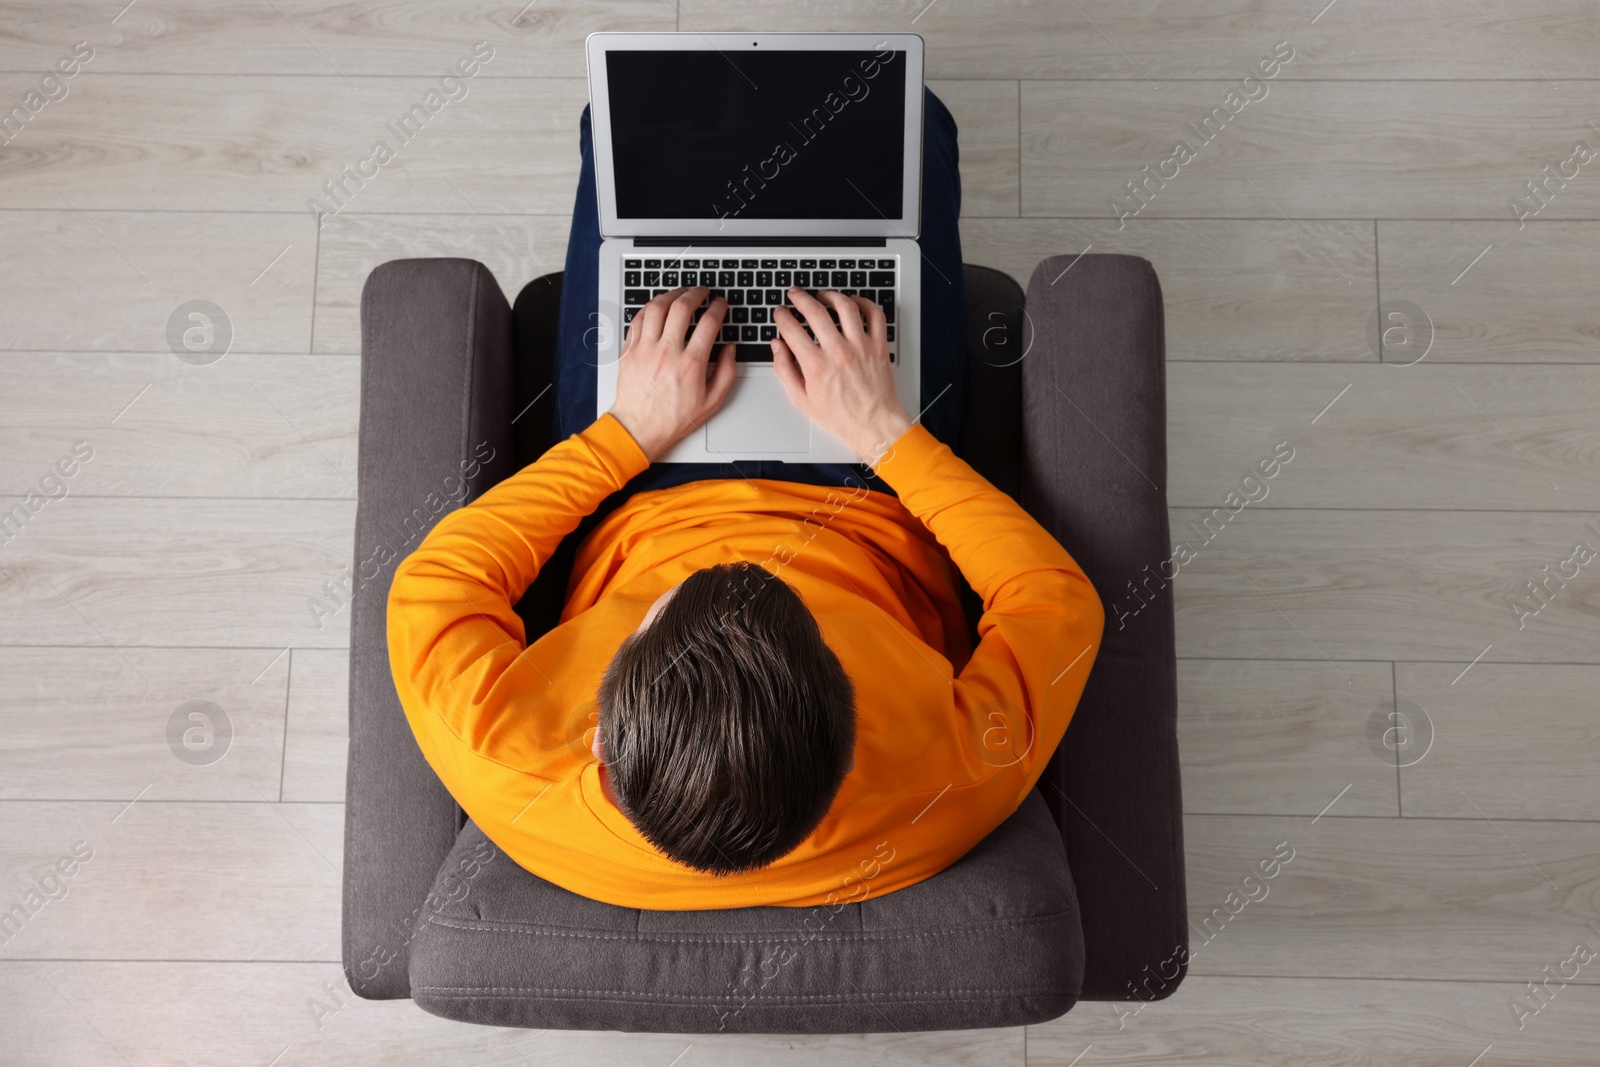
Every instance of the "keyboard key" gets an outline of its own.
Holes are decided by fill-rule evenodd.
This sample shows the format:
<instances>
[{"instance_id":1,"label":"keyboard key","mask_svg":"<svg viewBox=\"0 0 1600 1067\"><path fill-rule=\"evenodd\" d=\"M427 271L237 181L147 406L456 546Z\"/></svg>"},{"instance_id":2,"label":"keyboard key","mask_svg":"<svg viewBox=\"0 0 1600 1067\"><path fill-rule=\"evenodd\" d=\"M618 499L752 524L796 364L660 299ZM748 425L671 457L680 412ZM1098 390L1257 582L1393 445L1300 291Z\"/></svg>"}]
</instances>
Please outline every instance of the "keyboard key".
<instances>
[{"instance_id":1,"label":"keyboard key","mask_svg":"<svg viewBox=\"0 0 1600 1067\"><path fill-rule=\"evenodd\" d=\"M830 275L830 287L837 289L842 288L850 284L849 277L849 272L841 270L833 270Z\"/></svg>"},{"instance_id":2,"label":"keyboard key","mask_svg":"<svg viewBox=\"0 0 1600 1067\"><path fill-rule=\"evenodd\" d=\"M853 259L841 259L838 263L839 269L853 269L856 265L856 261Z\"/></svg>"},{"instance_id":3,"label":"keyboard key","mask_svg":"<svg viewBox=\"0 0 1600 1067\"><path fill-rule=\"evenodd\" d=\"M625 262L625 267L629 269L639 269L641 266L641 261L638 259L627 259Z\"/></svg>"},{"instance_id":4,"label":"keyboard key","mask_svg":"<svg viewBox=\"0 0 1600 1067\"><path fill-rule=\"evenodd\" d=\"M867 274L865 271L856 270L851 272L849 284L854 287L860 288L868 285Z\"/></svg>"},{"instance_id":5,"label":"keyboard key","mask_svg":"<svg viewBox=\"0 0 1600 1067\"><path fill-rule=\"evenodd\" d=\"M744 325L740 327L741 341L748 342L756 342L759 338L759 327L755 325Z\"/></svg>"},{"instance_id":6,"label":"keyboard key","mask_svg":"<svg viewBox=\"0 0 1600 1067\"><path fill-rule=\"evenodd\" d=\"M803 270L808 270L816 268L818 264L816 259L801 259L799 262L799 268Z\"/></svg>"},{"instance_id":7,"label":"keyboard key","mask_svg":"<svg viewBox=\"0 0 1600 1067\"><path fill-rule=\"evenodd\" d=\"M841 290L842 294L848 297L852 297L857 295L857 291L853 289L845 289Z\"/></svg>"},{"instance_id":8,"label":"keyboard key","mask_svg":"<svg viewBox=\"0 0 1600 1067\"><path fill-rule=\"evenodd\" d=\"M887 340L891 342L895 340L895 329L892 325L887 327Z\"/></svg>"},{"instance_id":9,"label":"keyboard key","mask_svg":"<svg viewBox=\"0 0 1600 1067\"><path fill-rule=\"evenodd\" d=\"M768 322L768 308L759 306L748 309L751 322L760 324Z\"/></svg>"},{"instance_id":10,"label":"keyboard key","mask_svg":"<svg viewBox=\"0 0 1600 1067\"><path fill-rule=\"evenodd\" d=\"M624 295L624 301L626 305L641 305L645 303L650 299L650 295L648 291L641 289L627 289Z\"/></svg>"},{"instance_id":11,"label":"keyboard key","mask_svg":"<svg viewBox=\"0 0 1600 1067\"><path fill-rule=\"evenodd\" d=\"M717 284L721 287L727 289L733 288L736 284L736 277L733 271L724 270L719 272Z\"/></svg>"},{"instance_id":12,"label":"keyboard key","mask_svg":"<svg viewBox=\"0 0 1600 1067\"><path fill-rule=\"evenodd\" d=\"M737 342L739 335L739 327L731 324L724 324L721 329L719 341L724 342Z\"/></svg>"},{"instance_id":13,"label":"keyboard key","mask_svg":"<svg viewBox=\"0 0 1600 1067\"><path fill-rule=\"evenodd\" d=\"M671 288L675 288L679 286L678 276L679 272L675 271L667 271L662 273L661 283L664 287Z\"/></svg>"},{"instance_id":14,"label":"keyboard key","mask_svg":"<svg viewBox=\"0 0 1600 1067\"><path fill-rule=\"evenodd\" d=\"M806 270L801 270L794 273L793 281L790 284L805 288L809 286L811 281L810 272Z\"/></svg>"},{"instance_id":15,"label":"keyboard key","mask_svg":"<svg viewBox=\"0 0 1600 1067\"><path fill-rule=\"evenodd\" d=\"M880 294L879 304L882 308L887 322L892 323L895 321L895 297L893 292L885 292Z\"/></svg>"},{"instance_id":16,"label":"keyboard key","mask_svg":"<svg viewBox=\"0 0 1600 1067\"><path fill-rule=\"evenodd\" d=\"M724 290L719 288L711 288L708 294L708 300L713 300L719 297L726 299L728 293Z\"/></svg>"},{"instance_id":17,"label":"keyboard key","mask_svg":"<svg viewBox=\"0 0 1600 1067\"><path fill-rule=\"evenodd\" d=\"M760 268L769 270L777 267L778 263L776 259L763 259L760 263Z\"/></svg>"},{"instance_id":18,"label":"keyboard key","mask_svg":"<svg viewBox=\"0 0 1600 1067\"><path fill-rule=\"evenodd\" d=\"M758 265L758 261L755 259L745 259L740 261L741 268L745 269L754 270Z\"/></svg>"},{"instance_id":19,"label":"keyboard key","mask_svg":"<svg viewBox=\"0 0 1600 1067\"><path fill-rule=\"evenodd\" d=\"M760 340L764 342L769 342L777 337L777 331L775 326L771 325L760 326Z\"/></svg>"},{"instance_id":20,"label":"keyboard key","mask_svg":"<svg viewBox=\"0 0 1600 1067\"><path fill-rule=\"evenodd\" d=\"M685 268L699 268L701 262L697 259L684 259L681 265Z\"/></svg>"},{"instance_id":21,"label":"keyboard key","mask_svg":"<svg viewBox=\"0 0 1600 1067\"><path fill-rule=\"evenodd\" d=\"M880 259L877 266L881 269L893 269L897 262L893 259Z\"/></svg>"},{"instance_id":22,"label":"keyboard key","mask_svg":"<svg viewBox=\"0 0 1600 1067\"><path fill-rule=\"evenodd\" d=\"M624 313L624 324L631 323L638 312L643 309L639 307L627 307Z\"/></svg>"},{"instance_id":23,"label":"keyboard key","mask_svg":"<svg viewBox=\"0 0 1600 1067\"><path fill-rule=\"evenodd\" d=\"M821 259L815 263L815 266L830 270L836 268L838 262L833 259Z\"/></svg>"},{"instance_id":24,"label":"keyboard key","mask_svg":"<svg viewBox=\"0 0 1600 1067\"><path fill-rule=\"evenodd\" d=\"M627 286L637 287L642 284L640 271L627 271L625 274L624 284Z\"/></svg>"},{"instance_id":25,"label":"keyboard key","mask_svg":"<svg viewBox=\"0 0 1600 1067\"><path fill-rule=\"evenodd\" d=\"M739 344L736 349L736 362L772 362L773 358L770 345L762 344Z\"/></svg>"},{"instance_id":26,"label":"keyboard key","mask_svg":"<svg viewBox=\"0 0 1600 1067\"><path fill-rule=\"evenodd\" d=\"M775 289L764 290L763 296L765 305L773 306L780 304L782 300L782 291Z\"/></svg>"},{"instance_id":27,"label":"keyboard key","mask_svg":"<svg viewBox=\"0 0 1600 1067\"><path fill-rule=\"evenodd\" d=\"M891 271L876 271L871 273L869 282L872 286L879 287L893 287L895 284L895 274Z\"/></svg>"},{"instance_id":28,"label":"keyboard key","mask_svg":"<svg viewBox=\"0 0 1600 1067\"><path fill-rule=\"evenodd\" d=\"M773 272L768 270L757 271L755 285L763 288L774 285Z\"/></svg>"},{"instance_id":29,"label":"keyboard key","mask_svg":"<svg viewBox=\"0 0 1600 1067\"><path fill-rule=\"evenodd\" d=\"M653 291L652 299L658 296L662 296L669 291L663 288L658 288Z\"/></svg>"},{"instance_id":30,"label":"keyboard key","mask_svg":"<svg viewBox=\"0 0 1600 1067\"><path fill-rule=\"evenodd\" d=\"M797 267L797 261L793 259L785 259L780 262L780 268L787 270L791 270Z\"/></svg>"},{"instance_id":31,"label":"keyboard key","mask_svg":"<svg viewBox=\"0 0 1600 1067\"><path fill-rule=\"evenodd\" d=\"M643 285L647 287L654 288L661 285L660 272L647 270L643 276Z\"/></svg>"},{"instance_id":32,"label":"keyboard key","mask_svg":"<svg viewBox=\"0 0 1600 1067\"><path fill-rule=\"evenodd\" d=\"M730 305L742 305L746 303L746 295L744 290L734 289L727 292L727 300Z\"/></svg>"},{"instance_id":33,"label":"keyboard key","mask_svg":"<svg viewBox=\"0 0 1600 1067\"><path fill-rule=\"evenodd\" d=\"M792 272L787 270L780 270L774 274L771 284L775 285L781 289L785 289L793 284L792 277Z\"/></svg>"},{"instance_id":34,"label":"keyboard key","mask_svg":"<svg viewBox=\"0 0 1600 1067\"><path fill-rule=\"evenodd\" d=\"M736 284L742 287L749 287L755 284L753 270L742 270L738 272Z\"/></svg>"},{"instance_id":35,"label":"keyboard key","mask_svg":"<svg viewBox=\"0 0 1600 1067\"><path fill-rule=\"evenodd\" d=\"M749 322L751 309L743 306L731 307L729 313L729 321L733 323L741 324Z\"/></svg>"},{"instance_id":36,"label":"keyboard key","mask_svg":"<svg viewBox=\"0 0 1600 1067\"><path fill-rule=\"evenodd\" d=\"M646 259L644 262L644 267L646 270L655 269L660 269L662 264L660 259Z\"/></svg>"}]
</instances>

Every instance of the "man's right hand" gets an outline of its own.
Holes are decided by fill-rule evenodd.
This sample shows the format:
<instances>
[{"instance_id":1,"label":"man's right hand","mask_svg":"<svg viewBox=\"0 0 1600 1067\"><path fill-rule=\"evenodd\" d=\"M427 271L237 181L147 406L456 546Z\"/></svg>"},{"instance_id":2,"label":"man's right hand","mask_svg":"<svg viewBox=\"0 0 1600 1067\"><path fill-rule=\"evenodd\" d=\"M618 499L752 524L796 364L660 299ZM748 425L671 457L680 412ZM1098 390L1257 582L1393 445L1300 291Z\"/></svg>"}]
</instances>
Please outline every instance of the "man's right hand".
<instances>
[{"instance_id":1,"label":"man's right hand","mask_svg":"<svg viewBox=\"0 0 1600 1067\"><path fill-rule=\"evenodd\" d=\"M882 309L865 297L852 297L827 289L814 296L799 287L788 290L795 309L776 308L772 315L780 336L772 341L775 372L796 408L848 445L863 464L874 466L891 445L910 428L913 421L898 396L887 346L887 323ZM794 311L800 314L817 339L814 343ZM841 324L835 328L827 308L836 310Z\"/></svg>"}]
</instances>

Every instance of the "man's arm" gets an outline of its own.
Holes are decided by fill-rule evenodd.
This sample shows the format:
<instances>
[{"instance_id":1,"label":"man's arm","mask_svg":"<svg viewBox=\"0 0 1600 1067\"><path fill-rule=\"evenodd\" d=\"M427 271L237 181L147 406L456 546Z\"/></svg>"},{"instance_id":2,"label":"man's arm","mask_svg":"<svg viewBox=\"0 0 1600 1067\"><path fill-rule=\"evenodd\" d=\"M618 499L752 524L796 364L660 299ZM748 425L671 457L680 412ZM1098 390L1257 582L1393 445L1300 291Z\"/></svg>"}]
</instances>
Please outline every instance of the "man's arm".
<instances>
[{"instance_id":1,"label":"man's arm","mask_svg":"<svg viewBox=\"0 0 1600 1067\"><path fill-rule=\"evenodd\" d=\"M731 387L736 369L733 344L724 346L712 378L707 379L711 348L727 304L716 299L686 341L693 312L709 293L703 288L671 290L647 304L631 324L619 363L618 393L613 408L582 432L554 446L540 458L469 505L443 517L415 551L398 566L389 595L387 629L392 674L406 714L429 762L455 793L450 770L459 766L460 746L484 754L509 705L527 693L508 692L507 673L525 649L525 631L514 606L565 537L606 498L718 409Z\"/></svg>"},{"instance_id":2,"label":"man's arm","mask_svg":"<svg viewBox=\"0 0 1600 1067\"><path fill-rule=\"evenodd\" d=\"M387 631L391 668L402 705L431 764L453 737L478 752L511 695L502 691L500 679L525 648L525 631L514 606L564 538L611 493L649 465L647 457L621 423L607 413L581 433L555 445L541 457L470 504L444 516L396 570L388 600Z\"/></svg>"},{"instance_id":3,"label":"man's arm","mask_svg":"<svg viewBox=\"0 0 1600 1067\"><path fill-rule=\"evenodd\" d=\"M781 337L773 342L775 370L796 407L851 446L859 458L893 486L905 507L930 529L984 603L977 648L953 685L957 724L966 749L964 786L1004 772L1019 804L1063 736L1080 697L1104 629L1104 607L1085 574L1064 548L1031 516L909 417L895 389L882 310L869 300L826 291L815 297L796 288L790 296L818 339L813 343L787 308L775 313ZM834 329L826 308L837 310L841 325Z\"/></svg>"},{"instance_id":4,"label":"man's arm","mask_svg":"<svg viewBox=\"0 0 1600 1067\"><path fill-rule=\"evenodd\" d=\"M1098 651L1106 616L1100 599L1076 560L1033 518L918 423L897 440L879 462L875 472L893 486L905 507L931 530L983 602L984 612L978 623L979 644L953 685L958 726L970 750L969 767L974 781L1003 771L1014 776L1017 803L1030 790L1067 729Z\"/></svg>"}]
</instances>

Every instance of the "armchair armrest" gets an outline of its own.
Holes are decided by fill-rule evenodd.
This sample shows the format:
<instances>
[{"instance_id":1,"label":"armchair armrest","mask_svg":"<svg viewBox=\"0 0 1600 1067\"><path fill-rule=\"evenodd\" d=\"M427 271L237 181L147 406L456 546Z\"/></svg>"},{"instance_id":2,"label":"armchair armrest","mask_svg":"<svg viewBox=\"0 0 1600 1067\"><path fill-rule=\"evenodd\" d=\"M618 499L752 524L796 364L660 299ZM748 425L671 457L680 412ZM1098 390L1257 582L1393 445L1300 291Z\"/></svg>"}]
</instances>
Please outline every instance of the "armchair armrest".
<instances>
[{"instance_id":1,"label":"armchair armrest","mask_svg":"<svg viewBox=\"0 0 1600 1067\"><path fill-rule=\"evenodd\" d=\"M349 728L342 937L343 966L353 992L371 1000L409 997L409 951L413 923L463 822L459 808L423 758L401 708L389 668L385 608L394 571L442 515L481 494L515 469L512 435L512 348L510 307L491 272L474 260L440 258L398 260L381 265L369 275L362 296L361 396L355 558L351 581Z\"/></svg>"},{"instance_id":2,"label":"armchair armrest","mask_svg":"<svg viewBox=\"0 0 1600 1067\"><path fill-rule=\"evenodd\" d=\"M1181 800L1176 734L1175 641L1166 476L1164 316L1160 284L1149 261L1131 255L1049 257L1036 267L1027 290L1024 315L1022 502L1082 565L1107 609L1103 643L1074 719L1039 785L1063 833L1079 893L1087 960L1082 999L1158 999L1172 993L1185 973L1188 945Z\"/></svg>"}]
</instances>

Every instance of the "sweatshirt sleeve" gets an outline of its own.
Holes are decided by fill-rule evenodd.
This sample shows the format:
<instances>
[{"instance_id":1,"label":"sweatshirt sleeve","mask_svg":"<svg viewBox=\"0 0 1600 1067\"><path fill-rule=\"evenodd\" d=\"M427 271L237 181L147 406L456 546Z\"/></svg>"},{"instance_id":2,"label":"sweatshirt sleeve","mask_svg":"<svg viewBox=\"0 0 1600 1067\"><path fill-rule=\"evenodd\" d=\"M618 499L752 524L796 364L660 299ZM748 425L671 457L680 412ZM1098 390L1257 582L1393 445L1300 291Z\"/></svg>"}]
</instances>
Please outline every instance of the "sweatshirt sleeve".
<instances>
[{"instance_id":1,"label":"sweatshirt sleeve","mask_svg":"<svg viewBox=\"0 0 1600 1067\"><path fill-rule=\"evenodd\" d=\"M395 572L387 603L387 636L391 668L400 700L424 754L454 792L444 769L471 764L462 749L485 755L516 693L501 681L525 649L525 631L514 606L565 537L609 495L650 464L628 431L608 413L467 505L444 516Z\"/></svg>"},{"instance_id":2,"label":"sweatshirt sleeve","mask_svg":"<svg viewBox=\"0 0 1600 1067\"><path fill-rule=\"evenodd\" d=\"M1068 727L1099 649L1106 615L1099 597L1076 560L1034 518L919 424L911 426L875 469L944 547L983 603L977 649L952 683L955 713L962 743L957 768L968 776L956 786L984 781L1005 792L1012 810L1033 786Z\"/></svg>"}]
</instances>

